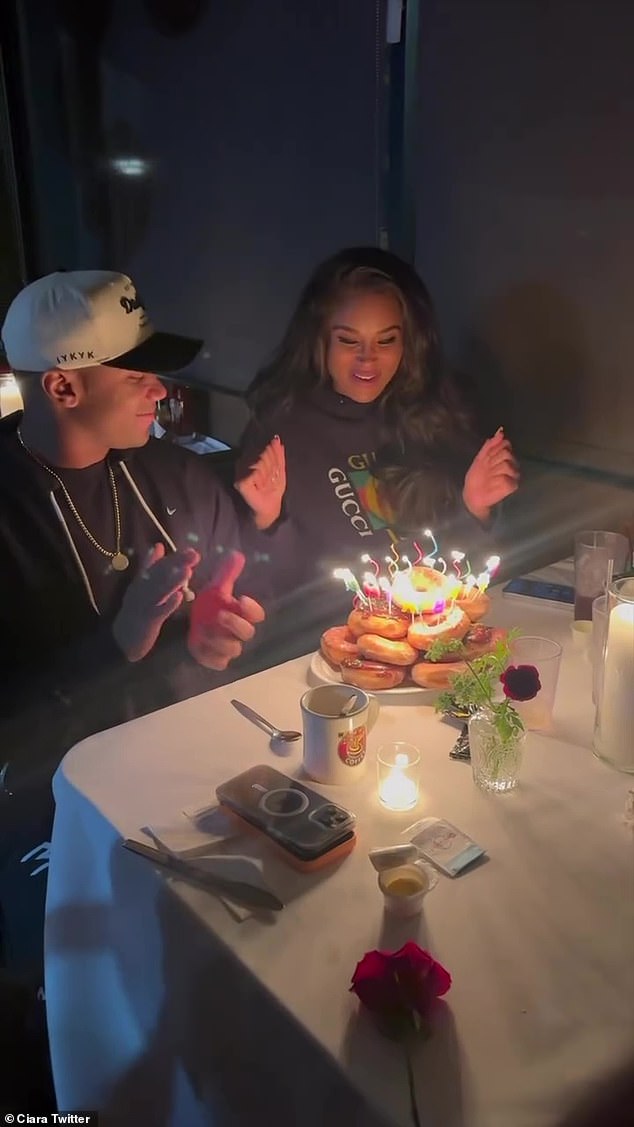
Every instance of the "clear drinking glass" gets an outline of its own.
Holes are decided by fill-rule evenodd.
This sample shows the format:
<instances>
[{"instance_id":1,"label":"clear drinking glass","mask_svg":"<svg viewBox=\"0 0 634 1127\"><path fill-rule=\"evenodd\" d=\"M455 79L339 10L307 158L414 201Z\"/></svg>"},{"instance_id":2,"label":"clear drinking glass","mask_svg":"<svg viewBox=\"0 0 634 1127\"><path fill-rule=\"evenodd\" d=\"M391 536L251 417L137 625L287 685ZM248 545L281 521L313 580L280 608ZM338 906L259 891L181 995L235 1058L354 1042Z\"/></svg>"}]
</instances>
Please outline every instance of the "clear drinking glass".
<instances>
[{"instance_id":1,"label":"clear drinking glass","mask_svg":"<svg viewBox=\"0 0 634 1127\"><path fill-rule=\"evenodd\" d=\"M575 535L575 595L574 618L588 621L592 619L592 601L605 591L608 575L610 561L612 561L612 574L617 577L626 570L631 560L631 550L629 540L623 534L607 531L582 531Z\"/></svg>"},{"instance_id":2,"label":"clear drinking glass","mask_svg":"<svg viewBox=\"0 0 634 1127\"><path fill-rule=\"evenodd\" d=\"M514 701L513 706L517 709L526 729L533 730L549 729L552 725L552 715L561 662L562 647L559 643L544 637L527 635L515 639L511 645L511 665L531 665L538 669L541 687L535 698L527 701Z\"/></svg>"},{"instance_id":3,"label":"clear drinking glass","mask_svg":"<svg viewBox=\"0 0 634 1127\"><path fill-rule=\"evenodd\" d=\"M592 670L592 699L595 706L599 705L607 633L608 613L607 605L608 601L607 594L602 594L592 601L592 629L591 648Z\"/></svg>"}]
</instances>

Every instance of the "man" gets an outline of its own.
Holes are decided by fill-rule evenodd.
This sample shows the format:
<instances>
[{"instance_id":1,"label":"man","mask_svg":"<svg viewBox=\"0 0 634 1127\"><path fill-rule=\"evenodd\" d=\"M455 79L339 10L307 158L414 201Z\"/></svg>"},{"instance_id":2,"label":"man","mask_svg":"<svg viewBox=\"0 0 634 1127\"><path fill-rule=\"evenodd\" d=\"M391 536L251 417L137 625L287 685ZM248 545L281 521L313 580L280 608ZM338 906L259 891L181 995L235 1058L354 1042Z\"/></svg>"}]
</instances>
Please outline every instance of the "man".
<instances>
[{"instance_id":1,"label":"man","mask_svg":"<svg viewBox=\"0 0 634 1127\"><path fill-rule=\"evenodd\" d=\"M201 457L149 437L156 404L166 393L155 373L179 370L193 360L202 342L156 332L130 278L110 271L83 271L52 274L24 288L9 308L2 331L3 344L22 391L25 409L0 423L0 765L1 772L0 929L5 965L27 968L41 961L44 891L53 808L50 779L63 754L81 738L213 686L210 670L223 671L252 637L265 612L251 597L234 597L233 586L242 569L240 528L234 506ZM273 479L284 480L279 453L271 448L244 480L240 491L257 518ZM189 631L189 603L200 591L207 591L220 564L222 574L215 580L217 616Z\"/></svg>"}]
</instances>

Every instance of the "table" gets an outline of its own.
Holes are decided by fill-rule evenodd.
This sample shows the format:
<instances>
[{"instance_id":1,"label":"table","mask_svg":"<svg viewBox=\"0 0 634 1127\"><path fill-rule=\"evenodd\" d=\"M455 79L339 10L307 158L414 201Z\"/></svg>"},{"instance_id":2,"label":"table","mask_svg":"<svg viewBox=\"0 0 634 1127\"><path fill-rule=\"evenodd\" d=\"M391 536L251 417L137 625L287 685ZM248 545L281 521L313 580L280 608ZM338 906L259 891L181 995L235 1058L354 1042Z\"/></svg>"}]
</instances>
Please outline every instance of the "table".
<instances>
[{"instance_id":1,"label":"table","mask_svg":"<svg viewBox=\"0 0 634 1127\"><path fill-rule=\"evenodd\" d=\"M400 701L383 705L369 749L398 736L422 748L423 795L415 817L435 814L453 821L487 848L489 861L453 881L441 876L420 920L396 922L385 916L367 849L394 842L415 816L384 811L377 804L374 771L353 788L321 788L360 816L359 843L353 855L330 873L301 876L273 862L266 875L288 899L285 910L267 923L253 916L238 923L208 892L166 878L118 844L145 824L166 825L185 807L210 802L217 783L260 761L292 774L300 765L301 745L292 745L288 759L274 759L265 736L230 708L234 694L281 725L300 727L299 697L306 685L308 658L301 658L90 738L69 751L53 779L57 807L50 864L46 932L46 988L53 1067L60 1111L99 1107L102 1124L231 1125L256 1123L305 1126L405 1127L409 1123L406 1078L399 1047L379 1036L348 992L351 974L364 951L416 939L450 970L454 984L436 1018L435 1035L419 1049L415 1064L422 1121L429 1127L548 1127L632 1048L634 998L633 840L624 816L630 778L612 771L592 755L591 665L571 641L571 611L542 608L533 600L505 600L497 590L488 621L561 640L564 652L552 734L529 733L519 789L508 796L488 796L474 787L469 766L447 757L457 733L425 706Z\"/></svg>"}]
</instances>

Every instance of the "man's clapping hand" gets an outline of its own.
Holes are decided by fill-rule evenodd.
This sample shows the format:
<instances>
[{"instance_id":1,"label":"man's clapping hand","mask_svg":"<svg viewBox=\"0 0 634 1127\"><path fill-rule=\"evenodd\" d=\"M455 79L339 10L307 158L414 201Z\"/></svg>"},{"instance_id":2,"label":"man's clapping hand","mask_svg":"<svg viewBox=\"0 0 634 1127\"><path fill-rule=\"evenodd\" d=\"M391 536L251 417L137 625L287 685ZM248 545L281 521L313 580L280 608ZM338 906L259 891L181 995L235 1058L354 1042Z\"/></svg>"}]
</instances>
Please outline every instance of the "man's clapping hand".
<instances>
[{"instance_id":1,"label":"man's clapping hand","mask_svg":"<svg viewBox=\"0 0 634 1127\"><path fill-rule=\"evenodd\" d=\"M198 663L209 669L222 671L241 654L244 643L252 640L257 625L265 620L265 611L254 599L247 596L235 597L234 586L245 566L245 557L239 552L230 552L222 562L215 578L198 596L192 605L188 643L190 653Z\"/></svg>"},{"instance_id":2,"label":"man's clapping hand","mask_svg":"<svg viewBox=\"0 0 634 1127\"><path fill-rule=\"evenodd\" d=\"M152 649L157 640L164 622L176 611L183 601L183 588L191 579L195 568L200 561L200 554L192 548L166 555L164 545L158 542L150 551L142 571L130 584L125 593L121 607L112 625L114 639L129 661L136 662L144 658Z\"/></svg>"}]
</instances>

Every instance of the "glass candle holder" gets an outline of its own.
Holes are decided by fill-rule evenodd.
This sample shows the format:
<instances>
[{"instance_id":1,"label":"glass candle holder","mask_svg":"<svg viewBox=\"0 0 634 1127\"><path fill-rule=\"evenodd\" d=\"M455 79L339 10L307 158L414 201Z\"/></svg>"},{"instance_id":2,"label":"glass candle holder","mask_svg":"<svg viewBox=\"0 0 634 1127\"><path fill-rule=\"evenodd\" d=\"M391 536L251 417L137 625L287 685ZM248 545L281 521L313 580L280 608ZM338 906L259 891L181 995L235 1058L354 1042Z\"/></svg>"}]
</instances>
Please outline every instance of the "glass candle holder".
<instances>
[{"instance_id":1,"label":"glass candle holder","mask_svg":"<svg viewBox=\"0 0 634 1127\"><path fill-rule=\"evenodd\" d=\"M402 812L411 810L417 805L419 797L420 752L414 745L399 741L380 746L377 756L378 794L380 803L387 809Z\"/></svg>"}]
</instances>

